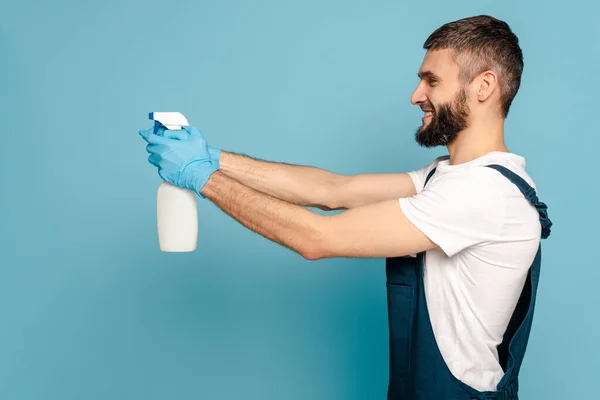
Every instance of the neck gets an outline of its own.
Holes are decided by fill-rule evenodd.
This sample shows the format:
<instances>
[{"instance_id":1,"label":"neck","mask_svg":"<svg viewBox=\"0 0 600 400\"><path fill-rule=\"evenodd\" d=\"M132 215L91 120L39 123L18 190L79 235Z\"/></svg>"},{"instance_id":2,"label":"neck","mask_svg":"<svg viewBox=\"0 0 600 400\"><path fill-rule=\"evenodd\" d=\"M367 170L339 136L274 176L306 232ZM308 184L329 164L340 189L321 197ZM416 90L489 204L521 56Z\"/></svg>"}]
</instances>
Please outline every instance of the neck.
<instances>
[{"instance_id":1,"label":"neck","mask_svg":"<svg viewBox=\"0 0 600 400\"><path fill-rule=\"evenodd\" d=\"M509 151L504 142L504 119L493 118L488 120L472 121L467 129L463 130L452 143L447 146L450 157L449 164L452 165L459 164L471 161L484 155L491 152L507 152Z\"/></svg>"}]
</instances>

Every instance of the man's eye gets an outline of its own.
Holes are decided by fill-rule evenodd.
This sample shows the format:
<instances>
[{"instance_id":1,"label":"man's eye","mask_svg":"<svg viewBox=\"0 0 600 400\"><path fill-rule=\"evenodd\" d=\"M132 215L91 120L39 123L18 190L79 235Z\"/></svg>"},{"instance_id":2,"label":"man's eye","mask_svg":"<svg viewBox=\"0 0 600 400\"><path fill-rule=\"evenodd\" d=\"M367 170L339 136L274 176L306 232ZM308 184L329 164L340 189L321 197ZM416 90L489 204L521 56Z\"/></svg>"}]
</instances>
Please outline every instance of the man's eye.
<instances>
[{"instance_id":1,"label":"man's eye","mask_svg":"<svg viewBox=\"0 0 600 400\"><path fill-rule=\"evenodd\" d=\"M429 82L430 85L435 85L437 82L438 81L434 79L430 79Z\"/></svg>"}]
</instances>

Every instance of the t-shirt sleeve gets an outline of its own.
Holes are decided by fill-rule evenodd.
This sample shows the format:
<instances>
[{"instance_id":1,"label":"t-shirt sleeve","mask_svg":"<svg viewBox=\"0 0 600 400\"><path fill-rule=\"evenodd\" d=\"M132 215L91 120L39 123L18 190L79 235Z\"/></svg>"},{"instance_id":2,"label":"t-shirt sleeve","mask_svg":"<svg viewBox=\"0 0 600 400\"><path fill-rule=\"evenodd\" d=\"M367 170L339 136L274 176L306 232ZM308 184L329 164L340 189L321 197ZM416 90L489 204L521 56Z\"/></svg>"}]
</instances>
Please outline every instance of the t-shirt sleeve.
<instances>
[{"instance_id":1,"label":"t-shirt sleeve","mask_svg":"<svg viewBox=\"0 0 600 400\"><path fill-rule=\"evenodd\" d=\"M482 167L449 172L437 178L433 178L423 189L414 196L399 199L399 203L403 212L412 223L435 243L450 257L469 247L487 241L499 239L506 212L505 207L506 200L496 180L490 175L491 171Z\"/></svg>"}]
</instances>

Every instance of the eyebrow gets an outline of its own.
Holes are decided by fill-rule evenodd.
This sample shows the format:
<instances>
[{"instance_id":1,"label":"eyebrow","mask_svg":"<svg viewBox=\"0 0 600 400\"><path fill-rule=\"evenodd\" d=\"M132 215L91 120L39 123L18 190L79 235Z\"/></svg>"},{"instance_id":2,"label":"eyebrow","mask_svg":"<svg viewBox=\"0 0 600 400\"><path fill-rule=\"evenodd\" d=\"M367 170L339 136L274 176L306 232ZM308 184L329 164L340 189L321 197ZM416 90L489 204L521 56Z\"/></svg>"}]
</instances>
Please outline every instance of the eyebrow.
<instances>
[{"instance_id":1,"label":"eyebrow","mask_svg":"<svg viewBox=\"0 0 600 400\"><path fill-rule=\"evenodd\" d=\"M429 70L422 72L418 71L417 76L421 79L423 79L425 77L436 80L441 81L440 77L435 74Z\"/></svg>"}]
</instances>

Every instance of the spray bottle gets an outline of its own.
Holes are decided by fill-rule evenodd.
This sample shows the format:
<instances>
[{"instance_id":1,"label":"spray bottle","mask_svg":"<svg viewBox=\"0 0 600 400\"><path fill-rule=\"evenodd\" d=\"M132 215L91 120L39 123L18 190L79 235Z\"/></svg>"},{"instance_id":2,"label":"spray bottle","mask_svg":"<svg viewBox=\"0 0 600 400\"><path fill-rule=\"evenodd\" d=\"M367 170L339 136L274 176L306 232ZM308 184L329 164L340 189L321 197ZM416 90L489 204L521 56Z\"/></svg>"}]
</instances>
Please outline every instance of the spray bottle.
<instances>
[{"instance_id":1,"label":"spray bottle","mask_svg":"<svg viewBox=\"0 0 600 400\"><path fill-rule=\"evenodd\" d=\"M196 250L198 232L197 195L191 190L180 188L167 182L163 181L158 188L157 197L157 216L159 245L162 252L187 252ZM148 118L154 121L154 134L162 126L169 130L177 130L184 126L189 126L187 119L179 112L151 112Z\"/></svg>"}]
</instances>

